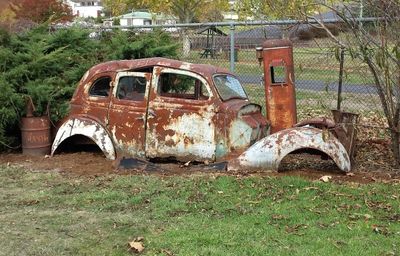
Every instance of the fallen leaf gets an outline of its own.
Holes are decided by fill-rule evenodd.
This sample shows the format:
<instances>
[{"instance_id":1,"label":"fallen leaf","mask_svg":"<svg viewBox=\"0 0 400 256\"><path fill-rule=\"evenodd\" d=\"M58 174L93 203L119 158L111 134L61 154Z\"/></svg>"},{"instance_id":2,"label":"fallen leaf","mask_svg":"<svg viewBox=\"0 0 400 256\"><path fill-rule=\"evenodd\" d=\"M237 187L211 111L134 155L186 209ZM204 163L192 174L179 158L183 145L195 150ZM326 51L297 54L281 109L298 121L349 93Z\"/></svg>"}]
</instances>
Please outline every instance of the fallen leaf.
<instances>
[{"instance_id":1,"label":"fallen leaf","mask_svg":"<svg viewBox=\"0 0 400 256\"><path fill-rule=\"evenodd\" d=\"M387 227L380 225L372 225L373 232L378 233L376 234L381 234L386 236L390 234L391 233L388 229Z\"/></svg>"},{"instance_id":2,"label":"fallen leaf","mask_svg":"<svg viewBox=\"0 0 400 256\"><path fill-rule=\"evenodd\" d=\"M160 250L168 256L173 256L174 255L171 251L164 249Z\"/></svg>"},{"instance_id":3,"label":"fallen leaf","mask_svg":"<svg viewBox=\"0 0 400 256\"><path fill-rule=\"evenodd\" d=\"M304 187L306 188L302 188L307 191L310 190L319 190L319 188L317 187Z\"/></svg>"},{"instance_id":4,"label":"fallen leaf","mask_svg":"<svg viewBox=\"0 0 400 256\"><path fill-rule=\"evenodd\" d=\"M302 224L296 224L298 225L290 226L285 226L285 231L288 233L296 233L300 231L301 230L307 229L308 227L308 225ZM303 235L303 233L302 233L298 235Z\"/></svg>"},{"instance_id":5,"label":"fallen leaf","mask_svg":"<svg viewBox=\"0 0 400 256\"><path fill-rule=\"evenodd\" d=\"M346 176L352 177L356 175L355 174L351 172L347 173L346 172Z\"/></svg>"},{"instance_id":6,"label":"fallen leaf","mask_svg":"<svg viewBox=\"0 0 400 256\"><path fill-rule=\"evenodd\" d=\"M135 241L135 240L131 242L130 241L129 246L131 251L135 253L141 253L144 249L143 243L141 242Z\"/></svg>"},{"instance_id":7,"label":"fallen leaf","mask_svg":"<svg viewBox=\"0 0 400 256\"><path fill-rule=\"evenodd\" d=\"M370 214L364 214L365 221L366 220L373 218Z\"/></svg>"},{"instance_id":8,"label":"fallen leaf","mask_svg":"<svg viewBox=\"0 0 400 256\"><path fill-rule=\"evenodd\" d=\"M189 166L191 162L192 161L189 161L183 164L179 165L180 168L189 167Z\"/></svg>"},{"instance_id":9,"label":"fallen leaf","mask_svg":"<svg viewBox=\"0 0 400 256\"><path fill-rule=\"evenodd\" d=\"M274 214L270 217L272 217L272 219L277 220L283 220L288 218L283 215L278 214Z\"/></svg>"},{"instance_id":10,"label":"fallen leaf","mask_svg":"<svg viewBox=\"0 0 400 256\"><path fill-rule=\"evenodd\" d=\"M324 182L329 182L330 180L331 178L332 180L332 176L326 175L324 176L322 176L319 180L323 181Z\"/></svg>"}]
</instances>

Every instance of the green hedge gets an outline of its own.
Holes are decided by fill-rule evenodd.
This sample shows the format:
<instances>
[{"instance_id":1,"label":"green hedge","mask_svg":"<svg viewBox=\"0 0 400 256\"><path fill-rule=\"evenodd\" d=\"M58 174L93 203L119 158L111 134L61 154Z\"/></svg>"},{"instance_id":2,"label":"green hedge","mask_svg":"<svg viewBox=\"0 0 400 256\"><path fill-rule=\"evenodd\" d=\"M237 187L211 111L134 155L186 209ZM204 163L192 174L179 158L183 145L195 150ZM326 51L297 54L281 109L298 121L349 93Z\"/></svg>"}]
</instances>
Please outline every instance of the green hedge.
<instances>
[{"instance_id":1,"label":"green hedge","mask_svg":"<svg viewBox=\"0 0 400 256\"><path fill-rule=\"evenodd\" d=\"M96 40L89 37L90 31L75 28L61 29L54 31L50 30L46 23L33 29L20 34L13 34L0 30L0 146L0 151L19 144L19 120L25 113L25 104L27 96L31 96L36 107L35 115L40 115L44 113L48 104L50 104L51 116L52 120L57 121L68 113L68 104L78 82L87 69L98 63L110 60L123 59L133 59L151 57L155 56L176 58L178 47L167 34L160 31L140 34L116 30L101 33Z\"/></svg>"}]
</instances>

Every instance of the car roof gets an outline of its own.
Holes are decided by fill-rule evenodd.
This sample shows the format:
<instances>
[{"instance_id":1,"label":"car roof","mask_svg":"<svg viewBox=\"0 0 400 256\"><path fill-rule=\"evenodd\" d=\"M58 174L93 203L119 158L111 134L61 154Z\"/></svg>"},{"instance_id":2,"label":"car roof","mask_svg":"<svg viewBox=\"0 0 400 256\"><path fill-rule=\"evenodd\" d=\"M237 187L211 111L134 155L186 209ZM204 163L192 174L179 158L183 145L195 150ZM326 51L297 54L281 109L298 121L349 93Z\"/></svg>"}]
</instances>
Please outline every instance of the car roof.
<instances>
[{"instance_id":1,"label":"car roof","mask_svg":"<svg viewBox=\"0 0 400 256\"><path fill-rule=\"evenodd\" d=\"M223 68L217 67L212 65L202 64L196 64L170 59L158 57L152 57L154 58L149 58L130 60L118 60L105 62L100 64L96 65L89 69L89 73L92 74L114 71L125 71L141 69L150 68L155 66L159 66L180 69L185 70L189 70L204 76L212 75L216 73L230 73L229 71Z\"/></svg>"}]
</instances>

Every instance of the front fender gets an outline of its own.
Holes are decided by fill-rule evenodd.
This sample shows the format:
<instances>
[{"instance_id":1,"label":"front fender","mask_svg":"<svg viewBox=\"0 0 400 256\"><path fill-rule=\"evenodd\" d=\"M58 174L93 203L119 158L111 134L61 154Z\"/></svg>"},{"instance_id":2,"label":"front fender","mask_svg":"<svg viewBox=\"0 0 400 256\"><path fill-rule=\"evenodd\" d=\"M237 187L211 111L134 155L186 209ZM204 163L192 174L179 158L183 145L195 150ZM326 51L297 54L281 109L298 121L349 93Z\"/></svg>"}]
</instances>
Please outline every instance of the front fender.
<instances>
[{"instance_id":1,"label":"front fender","mask_svg":"<svg viewBox=\"0 0 400 256\"><path fill-rule=\"evenodd\" d=\"M114 160L115 158L115 152L113 144L111 138L107 132L100 124L93 120L85 118L71 118L62 124L58 130L52 146L51 154L52 156L60 144L67 139L75 135L82 135L87 137L94 141L104 153L107 159Z\"/></svg>"},{"instance_id":2,"label":"front fender","mask_svg":"<svg viewBox=\"0 0 400 256\"><path fill-rule=\"evenodd\" d=\"M351 165L349 156L344 146L340 143L338 139L328 132L320 129L309 127L296 127L283 130L266 137L257 142L240 155L237 159L233 160L228 166L228 170L235 170L241 167L259 168L273 170L277 170L282 159L291 152L301 149L314 149L322 152L330 156L339 168L341 171L347 172L351 170Z\"/></svg>"}]
</instances>

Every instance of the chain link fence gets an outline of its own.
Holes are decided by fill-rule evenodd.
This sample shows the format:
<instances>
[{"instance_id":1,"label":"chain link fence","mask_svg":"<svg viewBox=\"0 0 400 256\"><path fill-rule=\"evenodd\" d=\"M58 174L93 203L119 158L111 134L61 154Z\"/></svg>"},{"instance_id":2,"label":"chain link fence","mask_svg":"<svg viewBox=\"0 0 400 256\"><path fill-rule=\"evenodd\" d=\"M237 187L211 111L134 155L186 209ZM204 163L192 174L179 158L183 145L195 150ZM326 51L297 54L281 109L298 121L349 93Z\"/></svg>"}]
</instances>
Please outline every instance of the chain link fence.
<instances>
[{"instance_id":1,"label":"chain link fence","mask_svg":"<svg viewBox=\"0 0 400 256\"><path fill-rule=\"evenodd\" d=\"M264 41L270 39L291 38L293 45L293 50L295 74L295 81L298 109L320 109L325 110L336 109L340 97L341 110L359 113L372 112L381 112L381 107L372 76L369 72L368 67L359 60L351 57L348 52L344 52L342 92L338 98L338 84L340 73L340 59L338 53L338 47L325 35L320 32L316 34L305 30L304 25L300 30L297 26L277 25L230 25L224 24L220 26L216 25L193 28L191 27L181 28L172 34L182 46L182 52L179 59L190 62L209 64L229 69L235 73L245 87L252 101L265 106L263 79L263 68L258 61L256 55L256 47L261 46Z\"/></svg>"},{"instance_id":2,"label":"chain link fence","mask_svg":"<svg viewBox=\"0 0 400 256\"><path fill-rule=\"evenodd\" d=\"M235 73L244 86L251 100L265 107L265 101L263 79L263 68L256 56L256 47L260 47L265 40L274 39L289 38L293 44L293 50L297 107L299 113L310 111L319 110L327 112L331 109L336 109L340 98L341 110L362 114L371 112L382 113L381 105L374 84L373 78L369 71L367 66L358 59L353 59L348 52L344 52L344 59L342 73L342 92L338 98L338 88L340 72L340 60L338 52L338 46L321 30L317 31L311 25L282 21L251 23L239 22L233 23L227 22L200 24L156 25L150 26L118 27L119 29L132 31L139 34L146 33L155 29L165 30L181 47L179 59L187 62L209 64L225 68ZM329 30L339 37L346 37L346 32L340 32L340 24L329 21Z\"/></svg>"}]
</instances>

